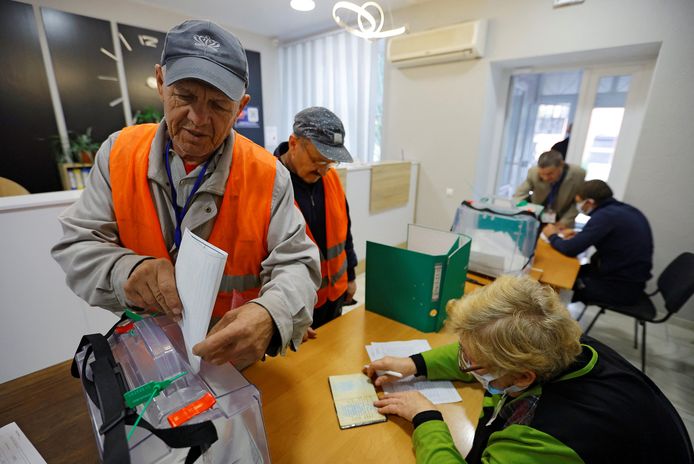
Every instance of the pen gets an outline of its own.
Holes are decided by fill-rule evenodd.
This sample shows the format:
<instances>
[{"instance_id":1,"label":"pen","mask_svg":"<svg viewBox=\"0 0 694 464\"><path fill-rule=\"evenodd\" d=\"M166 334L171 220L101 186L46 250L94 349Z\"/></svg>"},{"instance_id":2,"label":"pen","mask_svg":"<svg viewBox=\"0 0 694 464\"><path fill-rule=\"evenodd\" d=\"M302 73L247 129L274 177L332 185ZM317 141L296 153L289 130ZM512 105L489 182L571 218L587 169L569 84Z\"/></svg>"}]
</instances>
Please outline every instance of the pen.
<instances>
[{"instance_id":1,"label":"pen","mask_svg":"<svg viewBox=\"0 0 694 464\"><path fill-rule=\"evenodd\" d=\"M398 378L403 378L403 374L395 371L389 370L384 370L386 371L381 371L383 374L392 376ZM364 365L364 368L368 368L370 366L368 365Z\"/></svg>"}]
</instances>

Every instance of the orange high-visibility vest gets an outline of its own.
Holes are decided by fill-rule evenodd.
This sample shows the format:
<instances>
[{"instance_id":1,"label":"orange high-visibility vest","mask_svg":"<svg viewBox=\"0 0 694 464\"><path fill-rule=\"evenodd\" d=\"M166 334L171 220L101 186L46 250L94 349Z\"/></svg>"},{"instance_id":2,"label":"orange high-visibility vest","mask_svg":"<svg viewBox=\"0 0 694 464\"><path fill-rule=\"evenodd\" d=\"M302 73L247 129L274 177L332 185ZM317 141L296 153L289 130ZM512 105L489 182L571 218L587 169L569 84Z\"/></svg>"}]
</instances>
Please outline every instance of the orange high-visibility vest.
<instances>
[{"instance_id":1,"label":"orange high-visibility vest","mask_svg":"<svg viewBox=\"0 0 694 464\"><path fill-rule=\"evenodd\" d=\"M267 236L271 213L272 194L275 180L276 160L271 154L236 132L234 139L231 168L222 201L208 241L228 253L221 285L213 312L214 317L221 317L229 310L259 296L261 263L267 256ZM110 174L114 209L121 243L138 254L171 260L163 236L160 221L152 199L147 175L151 145L157 129L158 124L142 124L123 129L114 144L110 154ZM156 153L152 156L164 156Z\"/></svg>"},{"instance_id":2,"label":"orange high-visibility vest","mask_svg":"<svg viewBox=\"0 0 694 464\"><path fill-rule=\"evenodd\" d=\"M347 255L345 250L348 227L348 219L345 196L339 177L334 169L330 169L323 178L326 228L326 242L327 252L325 256L321 253L321 286L317 294L318 298L315 307L321 307L328 299L335 302L347 289L348 282L347 275ZM306 229L310 238L316 243L307 223Z\"/></svg>"}]
</instances>

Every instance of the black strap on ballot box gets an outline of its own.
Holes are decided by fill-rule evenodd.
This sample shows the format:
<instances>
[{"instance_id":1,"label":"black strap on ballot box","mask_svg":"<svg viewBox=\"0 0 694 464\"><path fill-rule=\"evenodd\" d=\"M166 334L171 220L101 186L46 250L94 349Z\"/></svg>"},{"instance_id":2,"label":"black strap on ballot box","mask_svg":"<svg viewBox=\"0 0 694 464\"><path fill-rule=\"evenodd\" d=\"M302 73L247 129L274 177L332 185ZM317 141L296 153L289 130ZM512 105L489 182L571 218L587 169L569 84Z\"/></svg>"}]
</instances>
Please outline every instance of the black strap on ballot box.
<instances>
[{"instance_id":1,"label":"black strap on ballot box","mask_svg":"<svg viewBox=\"0 0 694 464\"><path fill-rule=\"evenodd\" d=\"M126 408L123 395L128 389L120 366L113 357L108 340L117 325L124 320L125 316L105 335L93 334L83 336L77 349L71 368L72 377L81 378L77 365L77 354L86 349L82 364L82 384L90 399L100 410L102 422L99 432L104 436L103 449L103 463L108 464L130 464L129 449L125 432L125 426L134 424L138 417L135 409ZM184 463L193 464L218 438L214 424L210 421L168 429L160 429L153 426L142 417L138 425L152 433L172 448L191 448ZM88 378L86 368L92 352L95 360L89 364L92 374L92 380Z\"/></svg>"},{"instance_id":2,"label":"black strap on ballot box","mask_svg":"<svg viewBox=\"0 0 694 464\"><path fill-rule=\"evenodd\" d=\"M477 207L473 205L471 201L467 200L463 200L461 204L474 210L482 212L488 212L494 214L505 216L527 216L533 218L537 220L537 216L533 212L524 210L519 211L515 212L500 212L491 208L487 206L481 207Z\"/></svg>"}]
</instances>

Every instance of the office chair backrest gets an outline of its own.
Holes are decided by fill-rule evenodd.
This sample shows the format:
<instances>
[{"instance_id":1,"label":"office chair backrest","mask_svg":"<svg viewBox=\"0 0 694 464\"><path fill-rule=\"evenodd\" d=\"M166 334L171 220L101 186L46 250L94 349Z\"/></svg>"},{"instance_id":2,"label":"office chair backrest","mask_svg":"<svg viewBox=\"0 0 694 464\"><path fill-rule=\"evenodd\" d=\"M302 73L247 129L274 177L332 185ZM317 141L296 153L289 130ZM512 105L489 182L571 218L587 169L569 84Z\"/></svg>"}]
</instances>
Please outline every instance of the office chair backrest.
<instances>
[{"instance_id":1,"label":"office chair backrest","mask_svg":"<svg viewBox=\"0 0 694 464\"><path fill-rule=\"evenodd\" d=\"M658 279L658 288L662 294L665 301L666 310L670 313L677 312L687 301L694 293L694 253L688 252L684 252L665 268Z\"/></svg>"},{"instance_id":2,"label":"office chair backrest","mask_svg":"<svg viewBox=\"0 0 694 464\"><path fill-rule=\"evenodd\" d=\"M10 196L25 195L31 193L19 184L9 179L0 176L0 197Z\"/></svg>"}]
</instances>

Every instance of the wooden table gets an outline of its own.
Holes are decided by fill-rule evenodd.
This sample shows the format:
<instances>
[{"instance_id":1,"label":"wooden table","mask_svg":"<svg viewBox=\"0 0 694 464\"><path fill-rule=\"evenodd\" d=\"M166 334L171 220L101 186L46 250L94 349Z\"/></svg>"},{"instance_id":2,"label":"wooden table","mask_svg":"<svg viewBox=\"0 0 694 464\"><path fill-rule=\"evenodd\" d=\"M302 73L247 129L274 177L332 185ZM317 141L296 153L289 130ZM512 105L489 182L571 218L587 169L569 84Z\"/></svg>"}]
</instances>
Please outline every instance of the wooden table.
<instances>
[{"instance_id":1,"label":"wooden table","mask_svg":"<svg viewBox=\"0 0 694 464\"><path fill-rule=\"evenodd\" d=\"M547 284L558 290L572 288L579 270L580 264L577 258L568 257L560 253L549 244L541 239L538 239L534 260L528 275L534 279L542 283ZM471 272L468 277L485 285L491 283L494 279ZM478 286L473 284L471 287L466 286L465 291L466 294Z\"/></svg>"},{"instance_id":2,"label":"wooden table","mask_svg":"<svg viewBox=\"0 0 694 464\"><path fill-rule=\"evenodd\" d=\"M368 360L365 345L375 341L387 341L425 338L434 347L454 341L455 337L445 333L425 334L407 326L362 309L358 308L318 329L318 338L303 344L298 352L291 352L285 357L269 358L264 362L259 362L244 371L244 375L261 390L266 433L273 463L338 463L349 462L406 463L415 461L411 443L412 424L404 420L391 417L384 423L343 430L339 429L327 379L329 375L357 373ZM69 363L65 362L0 385L0 426L13 422L17 423L48 463L89 463L98 461L98 454L79 381L70 376ZM467 385L456 381L456 386L463 399L462 403L442 405L441 409L448 422L454 425L452 432L459 448L466 451L470 448L481 406L482 390L478 384Z\"/></svg>"},{"instance_id":3,"label":"wooden table","mask_svg":"<svg viewBox=\"0 0 694 464\"><path fill-rule=\"evenodd\" d=\"M302 345L299 352L291 353L285 358L276 358L251 366L243 374L261 390L266 429L272 463L334 463L353 462L402 463L415 462L411 441L412 424L394 416L384 423L343 430L339 429L327 378L331 375L357 373L369 360L364 345L376 342L425 338L434 347L455 341L455 337L445 333L424 334L414 329L371 312L365 311L362 306L318 329L318 338ZM447 422L454 425L452 432L459 447L466 451L470 448L480 410L483 390L477 383L471 385L455 382L463 403L440 405Z\"/></svg>"},{"instance_id":4,"label":"wooden table","mask_svg":"<svg viewBox=\"0 0 694 464\"><path fill-rule=\"evenodd\" d=\"M96 463L99 459L95 439L87 412L86 402L82 393L80 381L70 376L70 360L0 385L0 427L15 421L25 434L48 463Z\"/></svg>"},{"instance_id":5,"label":"wooden table","mask_svg":"<svg viewBox=\"0 0 694 464\"><path fill-rule=\"evenodd\" d=\"M580 264L577 258L565 256L556 250L548 243L541 239L538 239L536 248L535 257L531 272L539 272L538 280L543 283L548 284L557 289L571 289L574 283L580 267Z\"/></svg>"}]
</instances>

